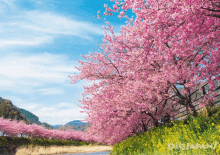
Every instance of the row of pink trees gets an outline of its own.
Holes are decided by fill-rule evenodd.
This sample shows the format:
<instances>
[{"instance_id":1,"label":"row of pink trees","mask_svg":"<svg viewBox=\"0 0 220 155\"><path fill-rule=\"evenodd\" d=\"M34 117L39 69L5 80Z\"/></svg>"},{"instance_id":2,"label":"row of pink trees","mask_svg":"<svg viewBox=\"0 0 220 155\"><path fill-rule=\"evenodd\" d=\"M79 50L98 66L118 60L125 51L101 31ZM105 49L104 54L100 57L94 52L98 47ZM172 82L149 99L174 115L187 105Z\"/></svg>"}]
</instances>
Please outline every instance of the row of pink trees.
<instances>
[{"instance_id":1,"label":"row of pink trees","mask_svg":"<svg viewBox=\"0 0 220 155\"><path fill-rule=\"evenodd\" d=\"M93 136L89 136L87 133L79 131L75 131L70 129L64 132L65 131L55 130L47 130L40 126L35 124L31 125L28 125L20 121L21 122L17 122L16 120L11 121L8 119L3 119L1 116L0 121L0 131L2 131L4 136L4 134L7 134L7 136L10 136L17 137L18 134L25 135L27 135L32 138L52 139L65 140L73 140L92 141L97 142L97 137Z\"/></svg>"},{"instance_id":2,"label":"row of pink trees","mask_svg":"<svg viewBox=\"0 0 220 155\"><path fill-rule=\"evenodd\" d=\"M70 76L72 84L82 79L93 80L101 80L100 84L94 84L89 87L85 87L84 95L92 94L92 98L85 97L80 102L84 105L83 109L87 109L88 116L86 120L93 125L87 131L99 136L102 142L112 144L119 142L133 133L137 133L141 130L146 131L150 121L157 127L159 119L167 114L174 115L175 113L174 107L169 109L165 108L168 106L185 105L190 114L191 111L195 117L197 114L191 95L198 86L206 82L210 85L208 93L204 88L199 89L203 94L200 106L210 104L214 99L215 81L220 80L220 54L219 50L220 42L220 2L217 0L201 0L197 1L185 0L126 0L120 3L116 0L116 4L113 5L113 10L105 5L106 9L105 15L110 15L120 9L126 10L120 12L119 19L124 16L134 25L127 24L126 28L122 26L121 35L115 36L113 30L108 22L109 27L103 27L112 33L112 37L106 33L104 42L100 47L104 49L104 53L97 53L81 57L91 60L86 62L80 61L81 66L76 68L82 72L78 75ZM126 16L125 13L129 8L138 16L134 21ZM179 86L183 89L180 92Z\"/></svg>"}]
</instances>

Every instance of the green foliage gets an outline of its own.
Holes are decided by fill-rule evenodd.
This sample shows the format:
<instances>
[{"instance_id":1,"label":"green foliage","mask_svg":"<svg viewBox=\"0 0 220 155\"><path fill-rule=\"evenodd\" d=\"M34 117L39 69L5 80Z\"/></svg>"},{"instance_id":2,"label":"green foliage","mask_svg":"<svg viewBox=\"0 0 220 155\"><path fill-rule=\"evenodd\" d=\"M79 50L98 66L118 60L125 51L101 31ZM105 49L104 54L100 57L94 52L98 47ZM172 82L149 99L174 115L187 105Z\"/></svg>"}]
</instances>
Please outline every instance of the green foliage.
<instances>
[{"instance_id":1,"label":"green foliage","mask_svg":"<svg viewBox=\"0 0 220 155\"><path fill-rule=\"evenodd\" d=\"M8 108L7 103L3 102L1 102L0 107L0 117L4 116L2 117L5 119L9 117L9 106Z\"/></svg>"}]
</instances>

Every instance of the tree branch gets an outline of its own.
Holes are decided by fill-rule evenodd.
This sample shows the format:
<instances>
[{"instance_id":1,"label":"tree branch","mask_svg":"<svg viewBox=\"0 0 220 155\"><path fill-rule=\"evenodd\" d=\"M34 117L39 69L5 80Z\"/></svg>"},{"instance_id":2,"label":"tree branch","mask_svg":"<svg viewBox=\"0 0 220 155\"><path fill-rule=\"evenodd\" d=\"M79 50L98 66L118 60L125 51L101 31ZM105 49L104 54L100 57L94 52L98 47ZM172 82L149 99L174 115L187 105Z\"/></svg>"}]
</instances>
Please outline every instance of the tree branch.
<instances>
[{"instance_id":1,"label":"tree branch","mask_svg":"<svg viewBox=\"0 0 220 155\"><path fill-rule=\"evenodd\" d=\"M216 10L208 8L200 7L203 9L214 12L220 12L220 10Z\"/></svg>"}]
</instances>

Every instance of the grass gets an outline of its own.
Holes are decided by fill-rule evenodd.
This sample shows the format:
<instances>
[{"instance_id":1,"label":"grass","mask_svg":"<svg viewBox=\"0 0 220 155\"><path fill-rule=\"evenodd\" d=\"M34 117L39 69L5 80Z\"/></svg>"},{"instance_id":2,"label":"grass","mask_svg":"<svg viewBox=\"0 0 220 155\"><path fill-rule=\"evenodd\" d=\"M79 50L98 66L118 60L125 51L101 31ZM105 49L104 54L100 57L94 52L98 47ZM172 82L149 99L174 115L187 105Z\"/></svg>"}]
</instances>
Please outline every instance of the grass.
<instances>
[{"instance_id":1,"label":"grass","mask_svg":"<svg viewBox=\"0 0 220 155\"><path fill-rule=\"evenodd\" d=\"M208 106L201 111L200 111L199 115L193 118L191 115L186 119L182 120L171 121L171 123L166 125L162 125L156 128L155 127L144 133L140 133L135 136L128 138L120 143L113 145L113 149L111 151L111 155L197 155L195 154L204 155L215 155L220 154L220 107L212 109Z\"/></svg>"},{"instance_id":2,"label":"grass","mask_svg":"<svg viewBox=\"0 0 220 155\"><path fill-rule=\"evenodd\" d=\"M48 148L46 148L42 146L36 146L34 147L30 146L27 148L23 147L19 148L16 152L16 155L31 155L29 154L38 155L50 155L59 154L63 154L68 153L66 154L77 153L81 153L98 152L109 151L113 148L110 146L103 146L96 144L92 144L94 145L82 146L52 146Z\"/></svg>"}]
</instances>

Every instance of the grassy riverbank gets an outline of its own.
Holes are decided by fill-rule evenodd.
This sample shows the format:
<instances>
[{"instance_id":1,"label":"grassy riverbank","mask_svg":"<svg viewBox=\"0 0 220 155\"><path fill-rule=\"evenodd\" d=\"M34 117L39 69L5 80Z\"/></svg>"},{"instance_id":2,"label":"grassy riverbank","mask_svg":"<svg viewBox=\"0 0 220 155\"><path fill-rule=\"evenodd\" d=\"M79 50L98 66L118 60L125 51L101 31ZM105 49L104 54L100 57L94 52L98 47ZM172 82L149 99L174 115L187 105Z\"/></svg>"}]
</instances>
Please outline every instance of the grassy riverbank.
<instances>
[{"instance_id":1,"label":"grassy riverbank","mask_svg":"<svg viewBox=\"0 0 220 155\"><path fill-rule=\"evenodd\" d=\"M144 133L137 134L136 136L130 137L120 143L114 145L110 155L172 155L215 155L220 154L220 107L213 109L207 106L196 118L191 116L186 119L180 121L178 120L166 125L155 127Z\"/></svg>"}]
</instances>

